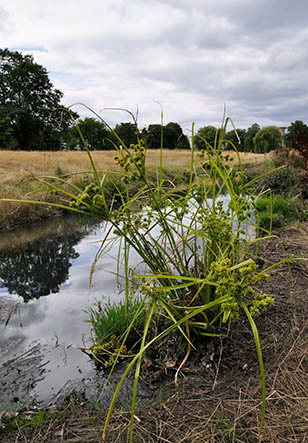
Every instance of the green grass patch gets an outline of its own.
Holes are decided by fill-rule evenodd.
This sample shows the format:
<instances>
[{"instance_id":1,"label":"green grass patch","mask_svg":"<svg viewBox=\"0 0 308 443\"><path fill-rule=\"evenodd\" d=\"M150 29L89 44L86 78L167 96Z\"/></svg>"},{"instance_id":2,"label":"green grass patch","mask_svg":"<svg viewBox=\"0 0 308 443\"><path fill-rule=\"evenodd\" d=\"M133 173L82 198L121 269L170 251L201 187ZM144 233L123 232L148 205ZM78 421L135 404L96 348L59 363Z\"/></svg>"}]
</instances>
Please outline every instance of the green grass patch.
<instances>
[{"instance_id":1,"label":"green grass patch","mask_svg":"<svg viewBox=\"0 0 308 443\"><path fill-rule=\"evenodd\" d=\"M98 301L95 307L89 309L89 320L92 326L94 334L93 344L86 349L97 361L107 366L114 363L119 352L119 357L128 357L132 355L132 349L137 345L141 338L146 315L143 303L140 299L129 299L128 303L123 302L115 303L108 303L104 306ZM121 345L124 339L125 344Z\"/></svg>"},{"instance_id":2,"label":"green grass patch","mask_svg":"<svg viewBox=\"0 0 308 443\"><path fill-rule=\"evenodd\" d=\"M42 425L46 420L49 413L46 412L42 410L40 410L28 417L24 415L18 415L10 420L3 426L2 431L4 433L8 433L11 431L16 430L22 427L35 430L40 428Z\"/></svg>"},{"instance_id":3,"label":"green grass patch","mask_svg":"<svg viewBox=\"0 0 308 443\"><path fill-rule=\"evenodd\" d=\"M261 198L256 201L256 207L260 214L260 227L269 230L272 228L278 228L286 225L296 218L298 215L298 211L296 203L293 200L286 196L275 196L271 198L270 196L266 196Z\"/></svg>"}]
</instances>

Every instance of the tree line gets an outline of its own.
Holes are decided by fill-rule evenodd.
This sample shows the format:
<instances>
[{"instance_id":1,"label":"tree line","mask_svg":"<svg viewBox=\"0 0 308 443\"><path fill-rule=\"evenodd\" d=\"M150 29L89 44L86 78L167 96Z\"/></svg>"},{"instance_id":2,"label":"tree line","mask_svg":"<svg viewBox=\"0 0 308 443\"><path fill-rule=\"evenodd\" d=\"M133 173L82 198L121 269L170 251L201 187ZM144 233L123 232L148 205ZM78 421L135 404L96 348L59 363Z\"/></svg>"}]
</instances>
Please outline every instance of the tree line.
<instances>
[{"instance_id":1,"label":"tree line","mask_svg":"<svg viewBox=\"0 0 308 443\"><path fill-rule=\"evenodd\" d=\"M286 147L286 148L298 150L308 162L308 126L300 120L297 120L290 124L288 128L279 128L276 126L269 126L261 128L256 122L247 129L234 129L226 133L224 137L224 143L225 149L233 149L234 147L239 151L245 152L264 153L274 150ZM219 136L220 129L211 126L207 126L199 129L196 135L195 146L199 149L203 149L208 142L213 147Z\"/></svg>"},{"instance_id":2,"label":"tree line","mask_svg":"<svg viewBox=\"0 0 308 443\"><path fill-rule=\"evenodd\" d=\"M75 126L76 121L90 149L108 150L113 149L120 139L127 146L136 144L138 136L143 138L150 149L158 149L163 141L163 147L167 149L190 149L190 141L184 134L180 125L175 122L170 122L166 125L152 124L139 132L135 123L121 122L112 129L103 122L94 118L87 117L82 120L77 113L72 111L67 112L61 102L64 93L54 87L49 78L47 70L42 66L35 62L32 55L24 55L17 51L10 51L6 49L0 49L0 149L21 150L41 150L82 149L83 146ZM296 121L290 125L286 134L282 135L279 128L275 126L260 127L256 122L247 129L234 129L226 133L224 145L226 149L235 149L245 152L265 153L284 146L300 150L308 158L308 126L301 121ZM220 129L213 126L204 126L197 131L194 138L196 149L204 149L207 144L214 146L219 136Z\"/></svg>"},{"instance_id":3,"label":"tree line","mask_svg":"<svg viewBox=\"0 0 308 443\"><path fill-rule=\"evenodd\" d=\"M86 117L77 121L78 126L83 135L89 149L105 150L114 149L116 143L117 145L121 142L119 140L129 147L137 143L138 137L143 139L146 143L147 148L152 149L158 149L161 145L161 137L163 140L163 146L167 149L190 149L190 144L188 139L183 133L181 126L177 123L171 122L164 126L157 124L153 124L139 131L135 123L125 122L116 125L112 130L106 126L103 122L93 118ZM67 149L82 149L83 145L75 128L73 127L68 130L69 139L66 146Z\"/></svg>"},{"instance_id":4,"label":"tree line","mask_svg":"<svg viewBox=\"0 0 308 443\"><path fill-rule=\"evenodd\" d=\"M114 144L119 142L118 136L127 146L137 143L137 128L135 124L126 122L117 124L113 130L101 121L87 117L82 120L76 112L67 112L61 102L64 94L52 85L46 69L35 62L32 55L24 55L17 51L10 51L6 49L0 50L0 149L20 150L44 150L79 149L83 147L75 125L76 121L90 149L114 149ZM164 147L168 149L190 149L190 144L181 127L178 123L171 122L163 127L154 124L142 130L140 135L146 142L149 148L160 148L162 128L163 132Z\"/></svg>"},{"instance_id":5,"label":"tree line","mask_svg":"<svg viewBox=\"0 0 308 443\"><path fill-rule=\"evenodd\" d=\"M231 130L224 135L224 146L226 150L230 149L231 150L235 148L239 151L244 152L265 153L282 146L282 136L279 128L275 126L271 126L260 128L259 124L255 123L247 129L235 128ZM201 149L205 147L208 142L212 146L216 144L220 134L220 129L213 126L206 126L199 129L196 134L195 143L196 149Z\"/></svg>"}]
</instances>

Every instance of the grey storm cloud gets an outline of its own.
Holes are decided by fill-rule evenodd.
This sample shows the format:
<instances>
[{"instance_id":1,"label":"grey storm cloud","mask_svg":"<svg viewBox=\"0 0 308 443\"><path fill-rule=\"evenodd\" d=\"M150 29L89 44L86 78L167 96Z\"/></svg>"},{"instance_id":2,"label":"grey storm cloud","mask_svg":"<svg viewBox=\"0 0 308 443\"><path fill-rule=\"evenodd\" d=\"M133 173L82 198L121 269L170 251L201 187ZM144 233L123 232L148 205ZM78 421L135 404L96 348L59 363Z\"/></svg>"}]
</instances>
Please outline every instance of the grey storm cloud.
<instances>
[{"instance_id":1,"label":"grey storm cloud","mask_svg":"<svg viewBox=\"0 0 308 443\"><path fill-rule=\"evenodd\" d=\"M308 120L307 102L308 98L307 76L308 70L308 3L303 0L261 0L257 2L250 0L190 0L150 0L146 2L139 0L116 0L112 3L105 0L91 0L91 9L82 2L56 0L51 4L28 0L26 6L24 0L11 0L6 6L6 11L0 7L0 32L4 27L9 15L13 28L1 42L6 47L32 53L37 61L47 67L55 86L63 91L66 104L83 101L96 110L113 106L127 107L133 110L139 105L139 117L142 125L159 121L159 110L153 101L159 101L162 105L167 119L180 122L194 119L203 124L218 124L225 104L237 126L247 127L256 121L261 125L274 124L285 126L296 119ZM37 50L38 44L45 50Z\"/></svg>"},{"instance_id":2,"label":"grey storm cloud","mask_svg":"<svg viewBox=\"0 0 308 443\"><path fill-rule=\"evenodd\" d=\"M8 33L6 32L10 29L11 25L9 18L9 14L8 13L4 8L0 6L0 33Z\"/></svg>"}]
</instances>

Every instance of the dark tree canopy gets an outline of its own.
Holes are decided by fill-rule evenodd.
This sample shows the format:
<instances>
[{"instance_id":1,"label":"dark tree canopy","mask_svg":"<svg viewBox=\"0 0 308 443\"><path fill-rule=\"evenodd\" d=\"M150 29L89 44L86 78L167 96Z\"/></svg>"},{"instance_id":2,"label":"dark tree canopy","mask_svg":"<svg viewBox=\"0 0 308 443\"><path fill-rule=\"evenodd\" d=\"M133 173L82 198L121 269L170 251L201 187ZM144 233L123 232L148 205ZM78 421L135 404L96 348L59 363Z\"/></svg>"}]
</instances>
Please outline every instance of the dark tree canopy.
<instances>
[{"instance_id":1,"label":"dark tree canopy","mask_svg":"<svg viewBox=\"0 0 308 443\"><path fill-rule=\"evenodd\" d=\"M131 144L136 144L137 142L137 128L135 124L133 123L128 122L122 123L124 122L121 123L116 125L114 129L114 132L118 135L125 145L129 148ZM119 140L117 139L113 136L112 138L113 138L116 144L119 144Z\"/></svg>"},{"instance_id":2,"label":"dark tree canopy","mask_svg":"<svg viewBox=\"0 0 308 443\"><path fill-rule=\"evenodd\" d=\"M254 148L255 149L253 140L257 133L259 132L260 128L259 124L255 123L253 125L247 129L245 136L245 151L248 152L254 152Z\"/></svg>"},{"instance_id":3,"label":"dark tree canopy","mask_svg":"<svg viewBox=\"0 0 308 443\"><path fill-rule=\"evenodd\" d=\"M234 149L234 147L239 151L245 151L245 140L246 130L237 128L236 130L234 129L230 131L225 134L225 138L228 142L225 143L225 145L226 149L230 149L230 150Z\"/></svg>"},{"instance_id":4,"label":"dark tree canopy","mask_svg":"<svg viewBox=\"0 0 308 443\"><path fill-rule=\"evenodd\" d=\"M289 148L297 149L303 156L308 163L308 126L301 121L294 121L289 127L284 139L286 146Z\"/></svg>"},{"instance_id":5,"label":"dark tree canopy","mask_svg":"<svg viewBox=\"0 0 308 443\"><path fill-rule=\"evenodd\" d=\"M188 137L184 134L182 133L180 137L177 140L176 149L190 149L190 143Z\"/></svg>"},{"instance_id":6,"label":"dark tree canopy","mask_svg":"<svg viewBox=\"0 0 308 443\"><path fill-rule=\"evenodd\" d=\"M5 49L0 51L0 148L9 149L44 149L51 150L61 148L63 131L67 129L70 124L70 118L67 112L63 114L61 130L59 126L60 112L57 113L58 121L51 119L51 114L61 107L62 92L54 87L49 79L47 70L42 66L34 62L32 55L24 55L17 51L11 51Z\"/></svg>"},{"instance_id":7,"label":"dark tree canopy","mask_svg":"<svg viewBox=\"0 0 308 443\"><path fill-rule=\"evenodd\" d=\"M163 147L166 149L190 149L190 145L187 137L184 135L181 126L177 123L171 122L164 126L156 124L149 125L148 129L143 131L146 141L148 149L159 149L161 146L161 140L163 140Z\"/></svg>"},{"instance_id":8,"label":"dark tree canopy","mask_svg":"<svg viewBox=\"0 0 308 443\"><path fill-rule=\"evenodd\" d=\"M143 134L145 138L147 145L148 149L159 149L161 145L162 130L162 126L158 124L152 124L146 129L148 130L143 130Z\"/></svg>"},{"instance_id":9,"label":"dark tree canopy","mask_svg":"<svg viewBox=\"0 0 308 443\"><path fill-rule=\"evenodd\" d=\"M178 123L170 122L164 127L164 140L165 138L164 146L168 149L190 149L190 144L188 140L187 136L184 135L181 127Z\"/></svg>"},{"instance_id":10,"label":"dark tree canopy","mask_svg":"<svg viewBox=\"0 0 308 443\"><path fill-rule=\"evenodd\" d=\"M205 149L207 143L214 147L216 139L218 138L218 129L213 126L207 126L200 128L195 135L195 147L198 149Z\"/></svg>"},{"instance_id":11,"label":"dark tree canopy","mask_svg":"<svg viewBox=\"0 0 308 443\"><path fill-rule=\"evenodd\" d=\"M113 145L109 140L111 137L111 133L104 123L94 118L85 117L87 118L77 120L80 131L81 131L89 149L92 150L104 150L113 149ZM84 147L76 128L73 126L70 130L70 137L68 141L68 148L70 149L79 148L83 149Z\"/></svg>"}]
</instances>

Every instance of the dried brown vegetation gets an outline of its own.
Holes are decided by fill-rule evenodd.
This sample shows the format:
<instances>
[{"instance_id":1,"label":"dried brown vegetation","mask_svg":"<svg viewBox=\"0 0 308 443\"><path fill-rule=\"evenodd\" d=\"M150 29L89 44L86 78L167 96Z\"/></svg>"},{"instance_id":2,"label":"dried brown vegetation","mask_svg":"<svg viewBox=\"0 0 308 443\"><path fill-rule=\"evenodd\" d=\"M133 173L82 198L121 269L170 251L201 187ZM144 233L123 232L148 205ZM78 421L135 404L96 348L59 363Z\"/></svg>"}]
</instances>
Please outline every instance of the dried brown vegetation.
<instances>
[{"instance_id":1,"label":"dried brown vegetation","mask_svg":"<svg viewBox=\"0 0 308 443\"><path fill-rule=\"evenodd\" d=\"M34 177L41 176L63 176L71 182L77 184L86 176L91 176L91 166L86 152L64 151L49 152L39 151L0 151L0 198L35 200L60 202L56 193L51 197L37 181ZM27 224L60 213L53 208L33 205L19 205L15 203L0 202L0 231ZM164 150L164 168L172 172L189 171L191 154L190 150ZM111 151L93 151L93 158L98 169L108 172L120 170L114 159L116 151ZM160 150L149 150L147 156L147 168L154 173L159 165ZM241 153L242 162L258 164L264 159L264 154ZM235 160L235 153L233 152L229 155Z\"/></svg>"},{"instance_id":2,"label":"dried brown vegetation","mask_svg":"<svg viewBox=\"0 0 308 443\"><path fill-rule=\"evenodd\" d=\"M1 186L8 184L15 185L24 179L39 175L53 175L58 168L65 173L71 173L85 171L90 169L88 157L86 152L70 151L58 151L54 152L36 151L0 151L0 182ZM178 170L189 167L190 163L191 153L189 150L164 150L164 163L166 167ZM93 151L93 158L98 169L109 171L120 170L114 159L116 151L110 151ZM264 154L241 153L241 158L243 163L260 163L264 158ZM147 164L150 168L154 168L159 165L160 150L148 150ZM236 153L226 152L234 158Z\"/></svg>"}]
</instances>

